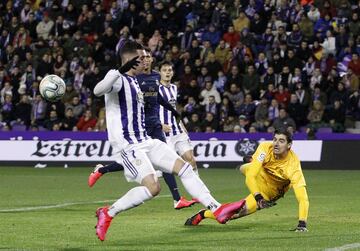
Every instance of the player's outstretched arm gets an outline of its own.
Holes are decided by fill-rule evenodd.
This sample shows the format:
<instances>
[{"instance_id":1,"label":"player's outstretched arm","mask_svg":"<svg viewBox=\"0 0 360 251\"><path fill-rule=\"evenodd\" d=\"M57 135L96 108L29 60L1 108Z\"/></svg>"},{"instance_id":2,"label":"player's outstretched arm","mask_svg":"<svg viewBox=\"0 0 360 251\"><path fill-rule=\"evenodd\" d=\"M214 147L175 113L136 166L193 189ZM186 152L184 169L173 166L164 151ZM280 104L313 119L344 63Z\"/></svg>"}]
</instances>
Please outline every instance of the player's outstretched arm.
<instances>
[{"instance_id":1,"label":"player's outstretched arm","mask_svg":"<svg viewBox=\"0 0 360 251\"><path fill-rule=\"evenodd\" d=\"M298 201L299 205L299 221L298 225L295 230L295 231L302 232L307 232L307 222L309 206L309 202L307 193L305 185L300 187L294 188L295 195Z\"/></svg>"},{"instance_id":2,"label":"player's outstretched arm","mask_svg":"<svg viewBox=\"0 0 360 251\"><path fill-rule=\"evenodd\" d=\"M101 96L114 90L114 85L117 80L121 77L121 75L118 70L110 70L100 82L95 86L94 90L94 94L97 96ZM122 83L121 84L116 86L117 91L119 91L121 87Z\"/></svg>"}]
</instances>

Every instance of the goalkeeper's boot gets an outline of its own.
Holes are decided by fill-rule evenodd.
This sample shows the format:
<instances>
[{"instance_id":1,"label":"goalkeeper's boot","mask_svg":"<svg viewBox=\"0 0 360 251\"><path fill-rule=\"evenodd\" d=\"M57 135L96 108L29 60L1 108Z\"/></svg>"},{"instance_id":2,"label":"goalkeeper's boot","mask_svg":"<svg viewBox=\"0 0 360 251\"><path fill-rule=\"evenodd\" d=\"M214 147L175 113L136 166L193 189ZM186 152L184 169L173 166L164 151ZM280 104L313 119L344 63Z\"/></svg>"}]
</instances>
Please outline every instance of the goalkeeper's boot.
<instances>
[{"instance_id":1,"label":"goalkeeper's boot","mask_svg":"<svg viewBox=\"0 0 360 251\"><path fill-rule=\"evenodd\" d=\"M240 200L240 201L229 203L223 204L214 212L213 213L216 219L220 224L224 224L229 220L230 220L233 215L238 212L243 208L245 204L245 200Z\"/></svg>"},{"instance_id":2,"label":"goalkeeper's boot","mask_svg":"<svg viewBox=\"0 0 360 251\"><path fill-rule=\"evenodd\" d=\"M97 164L93 172L89 175L88 179L88 183L89 187L92 187L103 174L98 171L102 166L103 168L103 165L101 164Z\"/></svg>"},{"instance_id":3,"label":"goalkeeper's boot","mask_svg":"<svg viewBox=\"0 0 360 251\"><path fill-rule=\"evenodd\" d=\"M205 217L204 214L206 210L207 209L203 209L201 210L196 214L186 220L185 225L188 226L195 226L199 224Z\"/></svg>"},{"instance_id":4,"label":"goalkeeper's boot","mask_svg":"<svg viewBox=\"0 0 360 251\"><path fill-rule=\"evenodd\" d=\"M186 200L186 198L185 197L181 197L179 201L174 201L174 209L178 210L183 208L190 207L194 204L199 202L195 199L189 200L191 201Z\"/></svg>"},{"instance_id":5,"label":"goalkeeper's boot","mask_svg":"<svg viewBox=\"0 0 360 251\"><path fill-rule=\"evenodd\" d=\"M104 241L105 239L106 234L109 227L113 218L114 217L109 216L108 213L108 207L104 207L102 208L98 208L96 212L96 216L98 220L96 226L96 234L101 241Z\"/></svg>"}]
</instances>

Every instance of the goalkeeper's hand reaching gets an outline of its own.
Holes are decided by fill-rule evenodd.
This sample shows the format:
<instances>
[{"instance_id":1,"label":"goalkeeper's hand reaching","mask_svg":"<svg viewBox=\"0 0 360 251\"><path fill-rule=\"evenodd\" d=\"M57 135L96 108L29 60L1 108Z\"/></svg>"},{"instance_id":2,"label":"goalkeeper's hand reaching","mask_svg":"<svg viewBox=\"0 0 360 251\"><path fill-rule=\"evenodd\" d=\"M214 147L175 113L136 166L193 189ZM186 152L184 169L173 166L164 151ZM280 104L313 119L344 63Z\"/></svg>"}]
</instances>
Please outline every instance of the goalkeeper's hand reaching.
<instances>
[{"instance_id":1,"label":"goalkeeper's hand reaching","mask_svg":"<svg viewBox=\"0 0 360 251\"><path fill-rule=\"evenodd\" d=\"M298 226L294 229L293 230L293 231L298 232L308 232L307 226L305 225L307 225L305 221L299 220Z\"/></svg>"},{"instance_id":2,"label":"goalkeeper's hand reaching","mask_svg":"<svg viewBox=\"0 0 360 251\"><path fill-rule=\"evenodd\" d=\"M272 201L269 201L265 200L261 194L257 194L256 196L255 194L255 199L257 203L257 209L260 210L265 208L269 208L276 205L276 202Z\"/></svg>"},{"instance_id":3,"label":"goalkeeper's hand reaching","mask_svg":"<svg viewBox=\"0 0 360 251\"><path fill-rule=\"evenodd\" d=\"M139 59L138 61L139 56L137 56L127 62L119 68L119 71L122 75L123 74L127 72L131 69L135 69L137 65L138 66L140 62Z\"/></svg>"}]
</instances>

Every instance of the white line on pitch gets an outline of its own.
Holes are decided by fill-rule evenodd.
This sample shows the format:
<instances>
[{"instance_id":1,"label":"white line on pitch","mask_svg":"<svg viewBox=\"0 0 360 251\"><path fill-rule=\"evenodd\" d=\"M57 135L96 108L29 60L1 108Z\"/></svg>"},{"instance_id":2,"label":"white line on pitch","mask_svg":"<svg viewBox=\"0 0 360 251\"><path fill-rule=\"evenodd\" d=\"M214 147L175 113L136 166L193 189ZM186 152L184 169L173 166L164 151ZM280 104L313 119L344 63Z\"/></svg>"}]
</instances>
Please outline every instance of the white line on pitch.
<instances>
[{"instance_id":1,"label":"white line on pitch","mask_svg":"<svg viewBox=\"0 0 360 251\"><path fill-rule=\"evenodd\" d=\"M94 201L86 202L76 202L59 204L51 205L36 206L30 207L26 207L10 209L0 209L0 213L6 213L19 212L34 211L47 209L60 208L78 205L84 205L93 204L104 203L113 202L117 199L113 199L111 200ZM156 197L154 198L157 198L172 197L169 195L160 195Z\"/></svg>"},{"instance_id":2,"label":"white line on pitch","mask_svg":"<svg viewBox=\"0 0 360 251\"><path fill-rule=\"evenodd\" d=\"M360 248L360 243L353 243L351 244L347 244L339 247L329 248L325 249L325 251L340 251L353 249L358 248Z\"/></svg>"}]
</instances>

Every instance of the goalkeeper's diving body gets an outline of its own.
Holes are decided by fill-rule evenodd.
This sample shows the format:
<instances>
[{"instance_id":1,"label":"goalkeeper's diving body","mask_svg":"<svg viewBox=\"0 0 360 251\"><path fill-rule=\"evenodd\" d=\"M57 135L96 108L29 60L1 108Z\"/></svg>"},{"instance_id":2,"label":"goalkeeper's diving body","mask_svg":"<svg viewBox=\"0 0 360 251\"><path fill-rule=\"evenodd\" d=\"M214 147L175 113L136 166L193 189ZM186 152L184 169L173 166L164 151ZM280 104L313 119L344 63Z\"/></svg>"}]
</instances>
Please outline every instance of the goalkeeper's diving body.
<instances>
[{"instance_id":1,"label":"goalkeeper's diving body","mask_svg":"<svg viewBox=\"0 0 360 251\"><path fill-rule=\"evenodd\" d=\"M302 171L300 162L294 151L291 150L292 140L291 134L285 130L276 130L272 142L262 142L258 147L256 151L248 161L240 167L240 171L246 176L245 183L251 193L245 198L246 204L237 214L233 215L232 220L252 214L259 210L276 205L276 201L280 198L292 187L295 193L296 198L299 204L299 222L294 231L307 232L307 222L309 206L309 202L307 193L305 180ZM186 221L185 225L197 225L205 218L214 218L213 214L208 210L203 209Z\"/></svg>"}]
</instances>

